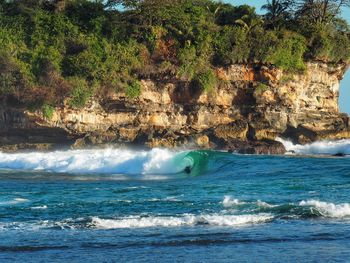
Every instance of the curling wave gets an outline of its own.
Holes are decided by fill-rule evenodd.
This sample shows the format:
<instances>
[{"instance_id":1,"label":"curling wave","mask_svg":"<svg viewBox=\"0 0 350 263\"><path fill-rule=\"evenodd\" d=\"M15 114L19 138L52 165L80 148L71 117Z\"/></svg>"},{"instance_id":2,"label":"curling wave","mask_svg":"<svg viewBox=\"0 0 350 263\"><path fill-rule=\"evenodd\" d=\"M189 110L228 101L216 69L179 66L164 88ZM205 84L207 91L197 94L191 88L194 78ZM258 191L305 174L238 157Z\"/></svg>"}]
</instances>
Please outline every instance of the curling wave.
<instances>
[{"instance_id":1,"label":"curling wave","mask_svg":"<svg viewBox=\"0 0 350 263\"><path fill-rule=\"evenodd\" d=\"M290 141L279 138L277 140L282 143L285 147L287 151L297 153L295 154L312 155L335 155L337 154L350 155L350 139L339 140L335 141L329 141L327 140L323 141L319 141L312 143L304 145L294 144Z\"/></svg>"},{"instance_id":2,"label":"curling wave","mask_svg":"<svg viewBox=\"0 0 350 263\"><path fill-rule=\"evenodd\" d=\"M92 149L90 150L73 150L49 152L14 153L14 154L0 153L0 169L22 170L33 171L40 171L60 173L87 174L122 174L131 175L135 174L142 175L163 175L181 173L185 171L189 173L196 171L200 171L205 165L206 159L208 155L205 151L185 151L179 152L163 149L155 149L148 151L137 151L125 149Z\"/></svg>"}]
</instances>

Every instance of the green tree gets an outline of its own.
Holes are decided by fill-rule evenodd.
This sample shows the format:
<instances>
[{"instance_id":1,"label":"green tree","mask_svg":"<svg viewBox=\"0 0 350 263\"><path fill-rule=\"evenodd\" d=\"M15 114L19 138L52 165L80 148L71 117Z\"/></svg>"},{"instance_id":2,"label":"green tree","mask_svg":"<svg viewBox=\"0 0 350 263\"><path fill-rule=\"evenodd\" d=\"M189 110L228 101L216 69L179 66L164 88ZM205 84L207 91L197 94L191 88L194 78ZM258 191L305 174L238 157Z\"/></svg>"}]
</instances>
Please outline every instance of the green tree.
<instances>
[{"instance_id":1,"label":"green tree","mask_svg":"<svg viewBox=\"0 0 350 263\"><path fill-rule=\"evenodd\" d=\"M337 16L341 14L341 8L350 6L350 0L295 0L294 5L296 6L296 10L295 14L298 20L304 21L304 23L311 25L315 27L323 26L327 25L331 23L335 20Z\"/></svg>"},{"instance_id":2,"label":"green tree","mask_svg":"<svg viewBox=\"0 0 350 263\"><path fill-rule=\"evenodd\" d=\"M269 0L262 8L268 12L265 16L258 15L253 7L247 5L235 6L212 0L113 0L107 1L91 0L0 0L0 96L2 100L15 102L19 105L42 110L49 114L52 108L66 102L75 107L83 107L91 96L97 96L101 99L112 92L125 92L130 97L137 97L141 91L139 80L145 78L161 78L165 73L169 77L197 85L203 90L210 90L215 84L214 66L223 67L235 63L254 63L274 65L288 72L299 72L305 68L305 61L316 59L331 63L349 63L350 55L349 25L340 17L340 10L348 5L350 0Z\"/></svg>"},{"instance_id":3,"label":"green tree","mask_svg":"<svg viewBox=\"0 0 350 263\"><path fill-rule=\"evenodd\" d=\"M265 17L267 24L272 26L273 27L277 27L282 25L290 16L291 15L289 11L292 5L293 0L268 0L266 4L262 6L262 9L266 11Z\"/></svg>"}]
</instances>

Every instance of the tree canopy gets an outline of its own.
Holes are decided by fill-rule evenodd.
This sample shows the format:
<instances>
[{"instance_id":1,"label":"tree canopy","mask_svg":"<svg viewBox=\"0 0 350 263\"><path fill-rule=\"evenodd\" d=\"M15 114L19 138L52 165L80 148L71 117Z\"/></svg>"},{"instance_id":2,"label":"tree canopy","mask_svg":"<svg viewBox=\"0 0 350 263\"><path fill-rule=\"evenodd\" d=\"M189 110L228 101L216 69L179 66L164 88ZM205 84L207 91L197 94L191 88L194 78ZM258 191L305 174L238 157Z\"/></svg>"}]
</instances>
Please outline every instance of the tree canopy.
<instances>
[{"instance_id":1,"label":"tree canopy","mask_svg":"<svg viewBox=\"0 0 350 263\"><path fill-rule=\"evenodd\" d=\"M215 66L225 67L233 63L245 63L274 65L288 72L303 72L306 60L319 60L329 63L348 63L350 58L350 32L347 22L340 17L342 8L349 6L350 0L269 0L261 7L267 14L258 16L254 7L246 5L238 6L210 0L111 0L107 1L69 0L0 0L0 97L4 102L35 109L42 108L45 112L53 106L67 103L73 107L83 107L91 96L98 96L102 99L112 93L121 92L132 98L136 98L140 92L139 78L167 75L175 77L183 81L195 84L208 91L216 83Z\"/></svg>"}]
</instances>

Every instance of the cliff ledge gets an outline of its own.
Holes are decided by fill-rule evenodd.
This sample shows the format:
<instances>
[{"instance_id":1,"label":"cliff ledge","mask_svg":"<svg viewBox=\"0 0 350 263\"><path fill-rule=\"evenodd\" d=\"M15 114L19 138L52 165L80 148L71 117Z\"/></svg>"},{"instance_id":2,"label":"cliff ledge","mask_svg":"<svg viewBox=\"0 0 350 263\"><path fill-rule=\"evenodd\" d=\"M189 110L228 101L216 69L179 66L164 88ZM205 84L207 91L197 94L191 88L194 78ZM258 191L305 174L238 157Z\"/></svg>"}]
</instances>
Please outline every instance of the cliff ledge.
<instances>
[{"instance_id":1,"label":"cliff ledge","mask_svg":"<svg viewBox=\"0 0 350 263\"><path fill-rule=\"evenodd\" d=\"M306 71L302 74L287 74L278 68L261 65L248 65L236 64L226 68L217 68L216 72L219 82L215 90L207 93L193 85L175 77L165 76L156 76L142 80L142 94L136 99L130 99L122 93L110 95L102 100L92 99L84 109L74 109L66 105L55 109L52 119L46 119L41 112L30 112L23 109L0 106L0 150L7 151L25 149L49 149L66 146L78 148L93 145L131 145L153 147L180 147L209 148L236 151L242 153L267 153L280 154L285 152L284 146L275 141L276 137L283 137L302 144L323 139L335 139L350 138L349 117L339 112L338 102L339 92L339 84L347 68L345 64L332 65L321 62L308 62Z\"/></svg>"}]
</instances>

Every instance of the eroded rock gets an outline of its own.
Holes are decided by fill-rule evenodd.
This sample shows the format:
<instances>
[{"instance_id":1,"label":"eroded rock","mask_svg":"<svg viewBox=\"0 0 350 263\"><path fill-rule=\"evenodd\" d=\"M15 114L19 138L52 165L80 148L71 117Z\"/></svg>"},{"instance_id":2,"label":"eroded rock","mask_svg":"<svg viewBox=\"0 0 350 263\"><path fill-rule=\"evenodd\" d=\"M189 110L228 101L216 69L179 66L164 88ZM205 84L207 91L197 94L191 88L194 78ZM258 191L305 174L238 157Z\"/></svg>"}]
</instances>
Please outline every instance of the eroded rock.
<instances>
[{"instance_id":1,"label":"eroded rock","mask_svg":"<svg viewBox=\"0 0 350 263\"><path fill-rule=\"evenodd\" d=\"M273 66L236 64L229 67L216 69L219 84L213 92L204 93L199 89L181 80L172 78L147 79L141 80L142 90L140 97L136 99L129 99L121 92L99 101L94 97L84 109L74 109L65 104L55 109L52 119L48 120L39 112L29 112L23 109L14 109L3 105L0 109L0 149L12 148L16 149L44 145L55 147L62 145L74 145L74 147L83 147L87 145L124 144L136 144L151 147L177 147L185 145L204 148L215 147L219 149L236 150L243 153L267 153L276 154L285 152L280 144L273 141L276 137L283 136L299 143L307 143L322 139L341 139L350 137L349 117L338 112L339 82L347 68L346 64L330 65L319 62L309 62L304 74L288 74Z\"/></svg>"}]
</instances>

